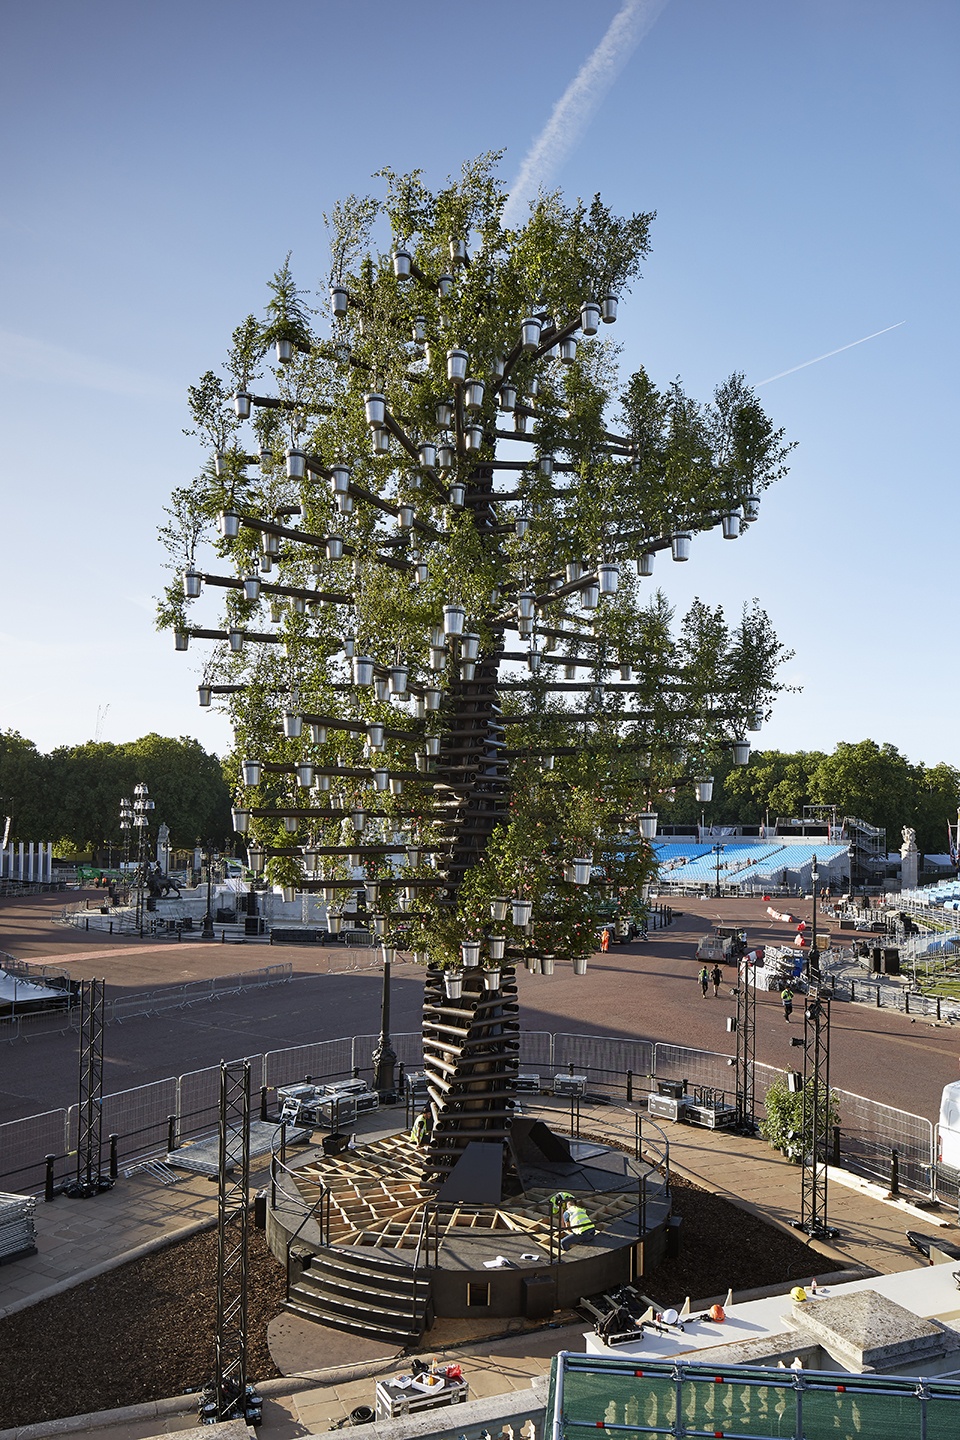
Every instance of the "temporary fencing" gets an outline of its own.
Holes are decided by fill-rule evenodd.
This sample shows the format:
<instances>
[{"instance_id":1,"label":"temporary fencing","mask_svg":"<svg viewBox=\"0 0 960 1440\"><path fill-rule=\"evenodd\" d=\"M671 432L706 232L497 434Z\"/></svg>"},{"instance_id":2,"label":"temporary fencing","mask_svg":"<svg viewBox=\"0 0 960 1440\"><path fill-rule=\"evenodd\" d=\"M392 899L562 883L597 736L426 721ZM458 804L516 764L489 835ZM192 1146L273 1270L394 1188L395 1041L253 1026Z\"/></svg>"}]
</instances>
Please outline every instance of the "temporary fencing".
<instances>
[{"instance_id":1,"label":"temporary fencing","mask_svg":"<svg viewBox=\"0 0 960 1440\"><path fill-rule=\"evenodd\" d=\"M586 1076L589 1093L642 1103L658 1079L685 1079L690 1087L704 1085L732 1096L735 1088L733 1056L661 1042L603 1035L520 1031L520 1069L540 1074L542 1087L548 1088L555 1073L569 1071ZM936 1170L933 1127L928 1120L843 1090L834 1090L840 1112L840 1163L875 1180L889 1183L895 1165L901 1187L910 1193L956 1200L956 1174ZM125 1161L164 1153L169 1140L176 1144L214 1131L218 1122L220 1066L215 1065L103 1097L103 1136L116 1136L118 1158ZM43 1188L47 1155L56 1157L56 1177L68 1175L76 1145L76 1106L0 1124L0 1190L31 1192ZM248 1057L253 1088L266 1092L310 1077L318 1082L357 1075L370 1080L379 1036L372 1034L302 1044ZM424 1064L420 1031L392 1035L397 1061L408 1072L419 1070ZM757 1112L762 1116L767 1089L785 1072L757 1061L754 1072Z\"/></svg>"}]
</instances>

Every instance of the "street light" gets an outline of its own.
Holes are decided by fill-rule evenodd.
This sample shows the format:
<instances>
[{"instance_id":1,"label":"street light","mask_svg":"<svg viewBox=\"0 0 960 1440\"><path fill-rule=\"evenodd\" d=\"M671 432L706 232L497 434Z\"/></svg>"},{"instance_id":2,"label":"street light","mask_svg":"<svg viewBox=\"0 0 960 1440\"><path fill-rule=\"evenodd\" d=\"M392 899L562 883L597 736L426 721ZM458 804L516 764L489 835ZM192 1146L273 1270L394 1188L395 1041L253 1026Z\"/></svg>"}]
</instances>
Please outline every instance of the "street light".
<instances>
[{"instance_id":1,"label":"street light","mask_svg":"<svg viewBox=\"0 0 960 1440\"><path fill-rule=\"evenodd\" d=\"M385 938L382 948L382 962L381 1027L378 1044L373 1054L374 1074L373 1087L383 1101L391 1102L396 1098L395 1083L395 1069L397 1057L390 1038L390 1001L391 967L395 952L393 945Z\"/></svg>"},{"instance_id":2,"label":"street light","mask_svg":"<svg viewBox=\"0 0 960 1440\"><path fill-rule=\"evenodd\" d=\"M132 825L138 832L137 855L137 882L136 925L139 935L143 937L144 920L145 856L146 831L149 825L149 814L154 808L154 801L149 798L149 791L146 783L140 782L135 787L134 792Z\"/></svg>"},{"instance_id":3,"label":"street light","mask_svg":"<svg viewBox=\"0 0 960 1440\"><path fill-rule=\"evenodd\" d=\"M720 872L720 859L725 847L718 842L712 848L712 852L716 858L715 898L720 899L721 895Z\"/></svg>"},{"instance_id":4,"label":"street light","mask_svg":"<svg viewBox=\"0 0 960 1440\"><path fill-rule=\"evenodd\" d=\"M813 896L812 932L811 945L811 950L808 963L810 975L819 976L819 957L817 939L817 895L819 875L817 857L814 852L811 862L811 881Z\"/></svg>"},{"instance_id":5,"label":"street light","mask_svg":"<svg viewBox=\"0 0 960 1440\"><path fill-rule=\"evenodd\" d=\"M206 910L203 920L201 939L210 940L215 939L211 908L212 902L211 892L212 878L212 858L213 842L208 839L205 846L207 879Z\"/></svg>"},{"instance_id":6,"label":"street light","mask_svg":"<svg viewBox=\"0 0 960 1440\"><path fill-rule=\"evenodd\" d=\"M128 879L128 870L130 854L130 833L133 822L133 804L129 798L122 798L120 802L120 828L123 840L123 876L125 883Z\"/></svg>"}]
</instances>

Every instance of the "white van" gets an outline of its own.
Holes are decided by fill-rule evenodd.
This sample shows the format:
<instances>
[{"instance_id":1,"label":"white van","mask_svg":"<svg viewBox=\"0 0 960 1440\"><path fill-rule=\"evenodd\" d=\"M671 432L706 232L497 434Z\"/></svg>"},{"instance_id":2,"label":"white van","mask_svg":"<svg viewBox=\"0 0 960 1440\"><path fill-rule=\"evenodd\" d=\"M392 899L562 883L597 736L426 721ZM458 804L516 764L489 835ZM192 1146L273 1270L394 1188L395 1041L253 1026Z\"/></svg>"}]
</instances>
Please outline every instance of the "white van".
<instances>
[{"instance_id":1,"label":"white van","mask_svg":"<svg viewBox=\"0 0 960 1440\"><path fill-rule=\"evenodd\" d=\"M937 1154L938 1163L960 1172L960 1081L955 1081L944 1087L941 1098L939 1120Z\"/></svg>"}]
</instances>

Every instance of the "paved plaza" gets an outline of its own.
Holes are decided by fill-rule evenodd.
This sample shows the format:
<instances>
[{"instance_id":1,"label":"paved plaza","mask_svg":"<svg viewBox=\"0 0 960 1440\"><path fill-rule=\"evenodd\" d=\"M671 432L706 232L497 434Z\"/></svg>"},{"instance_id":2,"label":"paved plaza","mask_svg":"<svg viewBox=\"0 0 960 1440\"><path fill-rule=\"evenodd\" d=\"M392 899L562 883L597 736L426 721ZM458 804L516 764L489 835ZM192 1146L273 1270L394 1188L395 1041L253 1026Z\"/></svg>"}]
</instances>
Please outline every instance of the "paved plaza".
<instances>
[{"instance_id":1,"label":"paved plaza","mask_svg":"<svg viewBox=\"0 0 960 1440\"><path fill-rule=\"evenodd\" d=\"M120 1088L244 1053L340 1035L375 1031L378 1013L378 967L338 969L335 950L200 945L109 943L57 927L52 903L16 901L0 906L0 948L26 959L52 958L78 976L105 975L110 986L146 989L265 964L265 959L291 959L295 977L287 986L212 1002L202 1010L135 1020L107 1029L107 1088ZM560 971L552 978L520 974L526 1027L639 1036L729 1051L724 1018L733 1011L729 996L700 998L693 951L696 938L717 918L746 924L753 942L785 938L757 901L684 901L685 916L644 945L624 946L592 959L585 980ZM215 1221L216 1185L198 1176L169 1187L141 1171L94 1200L38 1204L38 1255L4 1266L1 1312L21 1307ZM958 1044L950 1027L857 1005L836 1004L834 1023L834 1082L932 1116L942 1084L956 1077ZM787 1228L799 1209L799 1172L761 1140L667 1124L674 1170ZM958 1229L905 1204L885 1201L878 1188L831 1172L830 1219L840 1232L831 1246L811 1247L811 1275L865 1267L882 1273L915 1267L920 1259L905 1241L905 1229L933 1230L957 1244ZM303 1325L296 1338L297 1376L269 1383L262 1435L280 1437L322 1433L372 1397L372 1376L331 1369L322 1331ZM0 1052L3 1119L73 1100L77 1036L55 1033L5 1045ZM581 1328L464 1346L453 1354L469 1375L472 1397L526 1389L559 1348L582 1349ZM191 1428L195 1411L172 1404L140 1408L116 1426L99 1420L85 1432L125 1440ZM758 997L758 1058L786 1063L788 1030L775 997ZM415 1030L419 1022L421 971L400 965L394 987L395 1030ZM622 1111L584 1106L582 1128L613 1133L632 1122ZM253 1192L266 1182L263 1169L250 1177Z\"/></svg>"}]
</instances>

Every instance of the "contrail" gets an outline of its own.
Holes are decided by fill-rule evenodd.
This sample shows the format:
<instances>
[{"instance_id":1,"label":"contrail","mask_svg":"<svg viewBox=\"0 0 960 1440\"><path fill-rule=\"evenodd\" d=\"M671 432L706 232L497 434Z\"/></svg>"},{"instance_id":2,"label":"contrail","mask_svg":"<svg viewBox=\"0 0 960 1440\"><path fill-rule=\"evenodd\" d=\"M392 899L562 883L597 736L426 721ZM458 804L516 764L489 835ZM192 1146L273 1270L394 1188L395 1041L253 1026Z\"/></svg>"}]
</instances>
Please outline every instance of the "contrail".
<instances>
[{"instance_id":1,"label":"contrail","mask_svg":"<svg viewBox=\"0 0 960 1440\"><path fill-rule=\"evenodd\" d=\"M901 326L907 322L902 321L873 333L856 341L840 347L815 358L756 383L754 388L771 383L774 381L794 373L863 343L869 340Z\"/></svg>"},{"instance_id":2,"label":"contrail","mask_svg":"<svg viewBox=\"0 0 960 1440\"><path fill-rule=\"evenodd\" d=\"M539 188L553 177L588 125L594 114L638 44L654 24L668 0L625 0L597 47L582 66L556 105L547 124L526 155L511 188L502 221L507 227L519 222L528 202L534 198Z\"/></svg>"}]
</instances>

